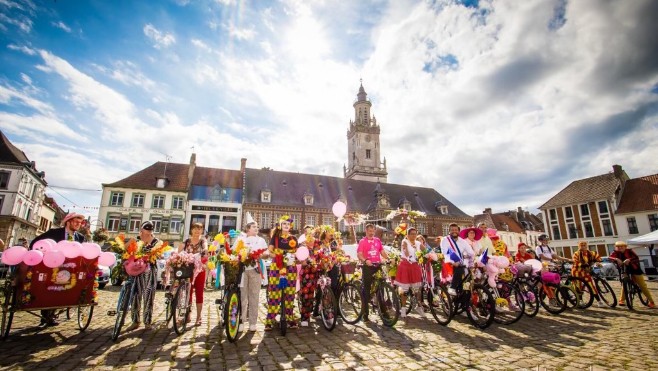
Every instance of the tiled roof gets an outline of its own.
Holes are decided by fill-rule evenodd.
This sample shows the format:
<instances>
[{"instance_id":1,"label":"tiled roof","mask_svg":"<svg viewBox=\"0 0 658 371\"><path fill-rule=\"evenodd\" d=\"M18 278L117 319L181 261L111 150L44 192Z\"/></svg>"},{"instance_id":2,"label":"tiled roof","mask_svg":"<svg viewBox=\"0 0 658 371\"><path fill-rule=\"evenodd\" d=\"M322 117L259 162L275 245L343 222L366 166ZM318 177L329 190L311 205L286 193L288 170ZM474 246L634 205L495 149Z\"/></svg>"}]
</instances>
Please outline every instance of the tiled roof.
<instances>
[{"instance_id":1,"label":"tiled roof","mask_svg":"<svg viewBox=\"0 0 658 371\"><path fill-rule=\"evenodd\" d=\"M156 163L125 178L116 182L103 184L103 186L110 187L117 187L139 189L161 189L165 191L174 191L187 192L188 176L189 164L157 162ZM169 181L164 188L156 188L156 179L165 175L165 164L166 166L166 177Z\"/></svg>"},{"instance_id":2,"label":"tiled roof","mask_svg":"<svg viewBox=\"0 0 658 371\"><path fill-rule=\"evenodd\" d=\"M619 181L613 173L609 173L575 181L559 192L540 207L539 209L546 209L561 206L581 203L599 199L608 199L614 195L619 185Z\"/></svg>"},{"instance_id":3,"label":"tiled roof","mask_svg":"<svg viewBox=\"0 0 658 371\"><path fill-rule=\"evenodd\" d=\"M393 184L388 183L382 184L368 181L309 174L276 171L261 169L246 169L246 188L245 203L260 203L260 192L266 189L271 191L271 205L276 205L294 207L304 207L303 195L308 192L314 196L314 202L313 207L318 208L331 209L333 203L341 197L345 199L348 206L348 211L369 212L375 209L376 203L375 192L377 188L388 196L391 208L396 208L405 197L410 202L412 210L423 211L430 215L442 215L437 211L436 206L444 205L448 206L448 217L471 218L435 190L430 188Z\"/></svg>"},{"instance_id":4,"label":"tiled roof","mask_svg":"<svg viewBox=\"0 0 658 371\"><path fill-rule=\"evenodd\" d=\"M513 210L508 212L498 213L489 213L487 212L474 216L475 224L476 225L484 221L489 227L504 231L508 231L512 232L521 233L528 229L523 226L522 222L531 223L535 231L544 231L543 226L543 222L536 216L526 211L517 211ZM504 228L506 224L508 228ZM514 216L515 213L516 219Z\"/></svg>"},{"instance_id":5,"label":"tiled roof","mask_svg":"<svg viewBox=\"0 0 658 371\"><path fill-rule=\"evenodd\" d=\"M234 170L214 168L202 167L196 166L194 172L192 181L192 185L205 186L211 186L220 185L220 187L242 189L242 176L240 170Z\"/></svg>"},{"instance_id":6,"label":"tiled roof","mask_svg":"<svg viewBox=\"0 0 658 371\"><path fill-rule=\"evenodd\" d=\"M658 210L658 174L656 174L628 180L625 184L618 208L617 207L616 213L627 213L645 211Z\"/></svg>"},{"instance_id":7,"label":"tiled roof","mask_svg":"<svg viewBox=\"0 0 658 371\"><path fill-rule=\"evenodd\" d=\"M29 160L23 151L14 146L4 134L1 130L0 132L0 162L7 163L15 163L23 165L25 162L29 162Z\"/></svg>"}]
</instances>

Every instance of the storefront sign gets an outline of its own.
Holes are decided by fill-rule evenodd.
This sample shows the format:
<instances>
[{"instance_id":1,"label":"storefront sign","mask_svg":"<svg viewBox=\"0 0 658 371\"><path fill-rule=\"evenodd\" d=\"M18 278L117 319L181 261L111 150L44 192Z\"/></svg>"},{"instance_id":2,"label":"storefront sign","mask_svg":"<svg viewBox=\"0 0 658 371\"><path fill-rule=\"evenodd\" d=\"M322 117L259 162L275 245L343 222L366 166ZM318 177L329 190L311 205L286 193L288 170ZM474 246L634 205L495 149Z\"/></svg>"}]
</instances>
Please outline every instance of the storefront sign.
<instances>
[{"instance_id":1,"label":"storefront sign","mask_svg":"<svg viewBox=\"0 0 658 371\"><path fill-rule=\"evenodd\" d=\"M225 207L205 206L198 205L194 205L190 208L194 211L203 211L224 212L232 212L236 213L238 212L238 208Z\"/></svg>"}]
</instances>

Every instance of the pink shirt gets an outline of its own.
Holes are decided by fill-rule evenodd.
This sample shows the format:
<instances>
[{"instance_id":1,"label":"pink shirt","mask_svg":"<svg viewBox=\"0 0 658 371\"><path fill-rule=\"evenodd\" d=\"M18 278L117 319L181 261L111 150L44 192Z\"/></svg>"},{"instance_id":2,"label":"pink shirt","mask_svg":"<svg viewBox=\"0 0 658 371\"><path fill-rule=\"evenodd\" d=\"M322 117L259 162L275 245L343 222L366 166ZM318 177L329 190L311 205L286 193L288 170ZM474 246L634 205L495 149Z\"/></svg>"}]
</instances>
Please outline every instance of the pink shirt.
<instances>
[{"instance_id":1,"label":"pink shirt","mask_svg":"<svg viewBox=\"0 0 658 371\"><path fill-rule=\"evenodd\" d=\"M365 259L369 260L372 263L381 263L381 253L383 250L383 246L380 239L376 237L369 239L365 237L358 243L357 253L362 253Z\"/></svg>"}]
</instances>

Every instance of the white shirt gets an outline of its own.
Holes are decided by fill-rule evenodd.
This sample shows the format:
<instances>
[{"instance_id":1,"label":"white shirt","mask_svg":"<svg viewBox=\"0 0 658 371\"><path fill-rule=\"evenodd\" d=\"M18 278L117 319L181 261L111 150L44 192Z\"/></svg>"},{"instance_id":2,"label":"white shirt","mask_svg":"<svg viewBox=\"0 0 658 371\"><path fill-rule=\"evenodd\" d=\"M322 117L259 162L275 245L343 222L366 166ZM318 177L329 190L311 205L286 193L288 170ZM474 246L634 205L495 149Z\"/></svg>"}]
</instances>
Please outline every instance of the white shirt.
<instances>
[{"instance_id":1,"label":"white shirt","mask_svg":"<svg viewBox=\"0 0 658 371\"><path fill-rule=\"evenodd\" d=\"M551 247L547 245L543 246L544 245L540 245L536 247L536 252L540 260L552 260L553 258L553 252Z\"/></svg>"},{"instance_id":2,"label":"white shirt","mask_svg":"<svg viewBox=\"0 0 658 371\"><path fill-rule=\"evenodd\" d=\"M475 254L473 250L469 244L464 240L458 236L457 240L456 245L459 251L455 251L456 254L461 256L464 266L471 266L473 262L473 258ZM441 240L440 247L441 247L441 251L445 258L446 262L452 262L449 252L450 250L454 251L453 243L454 243L451 236L447 236Z\"/></svg>"},{"instance_id":3,"label":"white shirt","mask_svg":"<svg viewBox=\"0 0 658 371\"><path fill-rule=\"evenodd\" d=\"M401 256L411 263L417 262L416 252L421 250L422 246L421 242L419 240L415 240L414 244L412 245L411 241L406 238L402 240L401 247Z\"/></svg>"},{"instance_id":4,"label":"white shirt","mask_svg":"<svg viewBox=\"0 0 658 371\"><path fill-rule=\"evenodd\" d=\"M249 253L252 253L258 250L265 249L266 251L268 247L266 241L262 237L258 236L248 236L243 239L244 243L247 248ZM245 267L245 270L255 269L255 265L251 265L253 266Z\"/></svg>"}]
</instances>

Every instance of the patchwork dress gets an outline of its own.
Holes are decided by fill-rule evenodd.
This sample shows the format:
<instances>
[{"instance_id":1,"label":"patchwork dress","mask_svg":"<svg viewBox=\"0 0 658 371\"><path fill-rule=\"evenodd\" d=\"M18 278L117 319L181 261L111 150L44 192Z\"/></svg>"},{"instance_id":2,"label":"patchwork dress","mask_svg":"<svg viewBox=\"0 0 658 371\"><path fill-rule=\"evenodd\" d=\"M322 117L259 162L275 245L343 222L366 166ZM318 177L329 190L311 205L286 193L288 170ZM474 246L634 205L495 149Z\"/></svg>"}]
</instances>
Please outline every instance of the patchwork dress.
<instances>
[{"instance_id":1,"label":"patchwork dress","mask_svg":"<svg viewBox=\"0 0 658 371\"><path fill-rule=\"evenodd\" d=\"M272 237L269 245L274 247L274 255L269 269L268 278L268 305L267 316L265 322L265 326L272 326L276 317L280 312L280 307L283 295L285 299L285 312L287 322L291 325L296 325L296 321L293 313L296 288L297 270L294 258L290 261L286 261L286 254L290 253L294 254L298 245L297 239L291 235L285 237L276 235ZM282 290L280 283L282 276L286 278L287 284Z\"/></svg>"}]
</instances>

